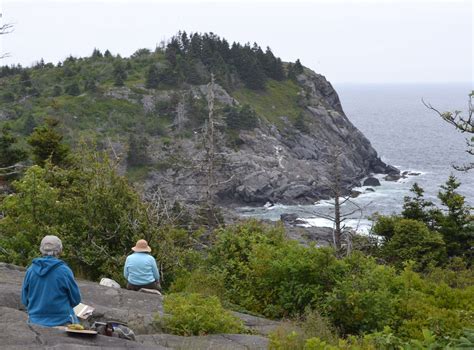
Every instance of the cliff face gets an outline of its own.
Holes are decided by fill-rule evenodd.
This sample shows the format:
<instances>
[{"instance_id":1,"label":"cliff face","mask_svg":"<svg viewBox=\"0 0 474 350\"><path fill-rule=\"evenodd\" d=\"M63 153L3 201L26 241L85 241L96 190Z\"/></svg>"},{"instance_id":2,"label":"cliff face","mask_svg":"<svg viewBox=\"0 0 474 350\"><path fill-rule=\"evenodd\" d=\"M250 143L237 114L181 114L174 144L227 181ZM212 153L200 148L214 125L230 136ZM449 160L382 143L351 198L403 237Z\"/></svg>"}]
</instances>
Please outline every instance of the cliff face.
<instances>
[{"instance_id":1,"label":"cliff face","mask_svg":"<svg viewBox=\"0 0 474 350\"><path fill-rule=\"evenodd\" d=\"M344 113L337 93L324 77L306 69L304 73L297 76L297 100L304 126L303 132L295 127L294 118L278 111L272 111L273 119L261 117L258 126L251 130L241 130L238 135L238 147L221 146L219 150L221 156L217 174L218 197L223 203L242 204L263 204L268 201L288 204L295 203L311 203L318 199L330 197L336 171L340 174L342 187L346 189L360 184L360 180L371 173L385 173L398 172L395 168L388 166L382 162L368 140L349 120ZM170 197L183 200L200 201L206 177L191 169L170 167L159 171L152 171L145 183L149 191L158 188ZM172 153L180 151L189 159L202 159L202 151L199 147L199 140L195 139L175 140ZM216 84L215 93L217 102L225 105L242 103L238 95L234 98L221 87ZM160 154L155 161L164 161L166 157ZM200 86L200 92L206 92L206 86ZM160 153L155 145L155 154ZM336 162L334 154L339 154ZM337 163L339 170L334 170Z\"/></svg>"}]
</instances>

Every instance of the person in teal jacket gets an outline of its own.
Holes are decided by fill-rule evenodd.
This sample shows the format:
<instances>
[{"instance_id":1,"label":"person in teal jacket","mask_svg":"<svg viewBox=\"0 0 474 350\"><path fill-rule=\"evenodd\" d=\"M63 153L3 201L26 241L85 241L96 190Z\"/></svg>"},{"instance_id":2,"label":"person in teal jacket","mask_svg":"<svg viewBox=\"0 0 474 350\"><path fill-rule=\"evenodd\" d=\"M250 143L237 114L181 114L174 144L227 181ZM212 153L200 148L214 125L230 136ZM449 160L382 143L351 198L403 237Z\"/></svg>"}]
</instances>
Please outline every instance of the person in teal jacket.
<instances>
[{"instance_id":1,"label":"person in teal jacket","mask_svg":"<svg viewBox=\"0 0 474 350\"><path fill-rule=\"evenodd\" d=\"M81 302L81 297L79 289L75 281L73 273L66 263L58 258L62 251L62 242L57 236L45 236L41 242L40 249L43 256L33 260L27 271L23 282L21 300L26 307L28 312L29 322L40 325L50 327L70 324L79 322L74 312L73 308Z\"/></svg>"},{"instance_id":2,"label":"person in teal jacket","mask_svg":"<svg viewBox=\"0 0 474 350\"><path fill-rule=\"evenodd\" d=\"M136 243L135 247L130 248L135 252L127 257L124 268L124 276L128 282L127 289L137 291L142 288L160 290L160 276L156 261L150 254L151 250L146 240L141 239Z\"/></svg>"}]
</instances>

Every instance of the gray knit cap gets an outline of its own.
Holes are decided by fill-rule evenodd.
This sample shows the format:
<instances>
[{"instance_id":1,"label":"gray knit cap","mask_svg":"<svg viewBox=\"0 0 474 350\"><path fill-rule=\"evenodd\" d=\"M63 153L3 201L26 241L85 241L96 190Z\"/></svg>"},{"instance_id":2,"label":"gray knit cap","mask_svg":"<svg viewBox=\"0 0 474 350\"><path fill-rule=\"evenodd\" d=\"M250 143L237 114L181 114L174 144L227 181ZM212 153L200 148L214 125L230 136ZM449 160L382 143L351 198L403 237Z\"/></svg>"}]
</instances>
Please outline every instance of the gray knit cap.
<instances>
[{"instance_id":1,"label":"gray knit cap","mask_svg":"<svg viewBox=\"0 0 474 350\"><path fill-rule=\"evenodd\" d=\"M42 239L40 247L40 252L44 255L54 256L58 255L62 252L62 248L63 249L61 240L56 236L52 235L47 235Z\"/></svg>"}]
</instances>

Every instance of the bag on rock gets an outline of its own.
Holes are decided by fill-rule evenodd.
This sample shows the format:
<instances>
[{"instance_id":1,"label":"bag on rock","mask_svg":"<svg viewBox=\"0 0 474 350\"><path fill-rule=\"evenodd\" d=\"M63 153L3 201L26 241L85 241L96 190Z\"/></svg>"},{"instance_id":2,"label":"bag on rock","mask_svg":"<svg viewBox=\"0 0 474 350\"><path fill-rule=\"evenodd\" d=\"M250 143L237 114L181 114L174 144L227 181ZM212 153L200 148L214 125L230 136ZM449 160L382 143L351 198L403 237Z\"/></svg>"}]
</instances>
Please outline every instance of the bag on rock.
<instances>
[{"instance_id":1,"label":"bag on rock","mask_svg":"<svg viewBox=\"0 0 474 350\"><path fill-rule=\"evenodd\" d=\"M119 289L121 288L119 284L115 281L111 279L107 278L102 278L99 283L100 285L113 288Z\"/></svg>"}]
</instances>

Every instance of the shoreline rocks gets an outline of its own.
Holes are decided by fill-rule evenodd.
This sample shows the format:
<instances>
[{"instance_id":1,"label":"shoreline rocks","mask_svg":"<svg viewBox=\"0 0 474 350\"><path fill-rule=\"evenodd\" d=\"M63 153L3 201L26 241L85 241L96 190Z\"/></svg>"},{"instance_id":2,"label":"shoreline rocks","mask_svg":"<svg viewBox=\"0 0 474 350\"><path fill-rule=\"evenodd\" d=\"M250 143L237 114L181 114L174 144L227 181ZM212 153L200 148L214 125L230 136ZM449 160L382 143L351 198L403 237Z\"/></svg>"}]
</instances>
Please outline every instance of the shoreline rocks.
<instances>
[{"instance_id":1,"label":"shoreline rocks","mask_svg":"<svg viewBox=\"0 0 474 350\"><path fill-rule=\"evenodd\" d=\"M377 186L381 186L380 182L377 178L373 177L369 177L363 181L363 186L371 186L375 187Z\"/></svg>"}]
</instances>

